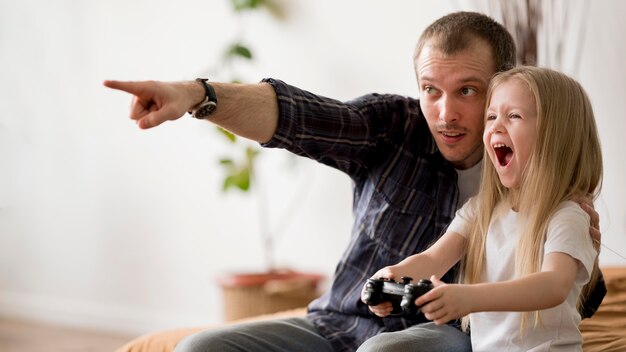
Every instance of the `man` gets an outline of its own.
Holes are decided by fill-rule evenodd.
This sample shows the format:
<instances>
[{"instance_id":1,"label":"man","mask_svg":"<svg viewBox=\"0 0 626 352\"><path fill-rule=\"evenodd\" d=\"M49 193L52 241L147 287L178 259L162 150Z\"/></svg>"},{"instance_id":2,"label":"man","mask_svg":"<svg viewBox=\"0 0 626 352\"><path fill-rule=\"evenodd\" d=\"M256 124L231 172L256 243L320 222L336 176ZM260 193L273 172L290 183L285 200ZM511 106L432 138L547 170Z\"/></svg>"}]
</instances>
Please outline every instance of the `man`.
<instances>
[{"instance_id":1,"label":"man","mask_svg":"<svg viewBox=\"0 0 626 352\"><path fill-rule=\"evenodd\" d=\"M485 96L489 80L494 73L513 67L515 62L515 46L510 34L499 24L483 14L459 12L441 18L428 27L419 40L414 59L420 94L419 100L393 95L367 95L345 103L315 95L270 78L259 84L239 85L208 82L128 82L106 81L104 85L134 94L131 116L141 128L151 128L165 121L178 119L190 110L198 117L206 118L238 135L257 141L268 147L279 147L339 169L350 176L354 184L354 211L355 223L350 241L338 265L330 291L310 304L307 318L297 318L237 326L223 330L202 332L187 339L178 346L179 351L353 351L360 347L359 351L471 351L469 337L452 325L437 326L422 319L398 316L381 319L374 316L360 300L361 290L367 279L379 269L427 248L443 231L460 205L477 191L483 152L482 142ZM585 203L584 206L597 224L597 213ZM455 272L443 276L443 281L453 281ZM596 228L591 228L592 235L600 236Z\"/></svg>"}]
</instances>

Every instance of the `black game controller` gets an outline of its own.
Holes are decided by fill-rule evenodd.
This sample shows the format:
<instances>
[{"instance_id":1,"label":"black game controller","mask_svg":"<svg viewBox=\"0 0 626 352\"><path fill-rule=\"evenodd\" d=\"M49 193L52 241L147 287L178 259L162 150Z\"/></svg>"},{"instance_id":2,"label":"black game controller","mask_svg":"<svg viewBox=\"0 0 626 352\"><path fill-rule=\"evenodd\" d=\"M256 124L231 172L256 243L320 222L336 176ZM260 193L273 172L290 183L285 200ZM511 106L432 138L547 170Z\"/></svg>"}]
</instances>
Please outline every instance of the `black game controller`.
<instances>
[{"instance_id":1,"label":"black game controller","mask_svg":"<svg viewBox=\"0 0 626 352\"><path fill-rule=\"evenodd\" d=\"M390 302L393 307L391 314L396 315L400 314L411 315L416 315L420 312L418 307L414 304L416 299L433 288L432 282L428 280L419 280L416 284L411 284L412 278L408 277L401 277L402 282L396 282L392 280L384 278L375 279L369 278L365 286L365 291L363 295L363 301L370 306L374 306L384 302Z\"/></svg>"}]
</instances>

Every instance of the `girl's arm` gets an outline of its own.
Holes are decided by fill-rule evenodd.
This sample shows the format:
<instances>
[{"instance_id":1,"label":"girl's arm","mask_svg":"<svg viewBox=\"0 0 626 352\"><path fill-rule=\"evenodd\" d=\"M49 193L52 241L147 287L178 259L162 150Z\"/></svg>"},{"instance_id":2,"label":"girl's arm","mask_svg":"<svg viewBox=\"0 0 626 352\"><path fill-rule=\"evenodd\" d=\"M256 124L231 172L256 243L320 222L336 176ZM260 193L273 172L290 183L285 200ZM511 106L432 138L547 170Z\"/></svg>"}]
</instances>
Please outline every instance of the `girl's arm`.
<instances>
[{"instance_id":1,"label":"girl's arm","mask_svg":"<svg viewBox=\"0 0 626 352\"><path fill-rule=\"evenodd\" d=\"M464 252L465 246L465 238L458 234L453 232L446 232L437 242L423 252L408 257L396 265L390 266L381 269L371 277L376 278L382 278L393 279L408 276L416 280L425 279L435 275L439 277L446 273L455 263L459 261ZM369 306L370 310L380 317L384 317L388 315L392 312L392 304L389 302L384 302L376 306ZM365 291L365 284L361 294L363 302L364 300L363 295Z\"/></svg>"},{"instance_id":2,"label":"girl's arm","mask_svg":"<svg viewBox=\"0 0 626 352\"><path fill-rule=\"evenodd\" d=\"M567 254L554 252L546 255L540 272L534 273L518 279L500 282L469 285L448 285L435 280L435 288L416 300L417 306L424 305L421 309L429 319L440 325L473 312L494 311L531 311L551 308L563 302L567 297L577 274L579 262Z\"/></svg>"},{"instance_id":3,"label":"girl's arm","mask_svg":"<svg viewBox=\"0 0 626 352\"><path fill-rule=\"evenodd\" d=\"M433 245L423 252L408 257L397 264L387 268L391 268L395 277L408 276L416 280L429 278L433 275L440 277L444 275L450 268L460 260L465 250L465 238L459 234L454 232L446 232L443 236L438 239Z\"/></svg>"}]
</instances>

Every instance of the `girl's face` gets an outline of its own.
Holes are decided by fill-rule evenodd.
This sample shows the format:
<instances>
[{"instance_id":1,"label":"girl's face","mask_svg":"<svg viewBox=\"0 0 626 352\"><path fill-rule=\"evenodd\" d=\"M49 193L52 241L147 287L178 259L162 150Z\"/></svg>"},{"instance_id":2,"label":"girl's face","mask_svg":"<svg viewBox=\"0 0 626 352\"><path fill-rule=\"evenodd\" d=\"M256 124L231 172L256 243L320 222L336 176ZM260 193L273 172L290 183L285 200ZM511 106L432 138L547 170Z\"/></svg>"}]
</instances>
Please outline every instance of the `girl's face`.
<instances>
[{"instance_id":1,"label":"girl's face","mask_svg":"<svg viewBox=\"0 0 626 352\"><path fill-rule=\"evenodd\" d=\"M484 145L503 185L508 188L517 188L521 185L522 176L532 151L536 137L536 126L537 116L535 99L527 84L518 78L511 78L494 89L491 96L491 100L486 112L486 123L483 138Z\"/></svg>"}]
</instances>

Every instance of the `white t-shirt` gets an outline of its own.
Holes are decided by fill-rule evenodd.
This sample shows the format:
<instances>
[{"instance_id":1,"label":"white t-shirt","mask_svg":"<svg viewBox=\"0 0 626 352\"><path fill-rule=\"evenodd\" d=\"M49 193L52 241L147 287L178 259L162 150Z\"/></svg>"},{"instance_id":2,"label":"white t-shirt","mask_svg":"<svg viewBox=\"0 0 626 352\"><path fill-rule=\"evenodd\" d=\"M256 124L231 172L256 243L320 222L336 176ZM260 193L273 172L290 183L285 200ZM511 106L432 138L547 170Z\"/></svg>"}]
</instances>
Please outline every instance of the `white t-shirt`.
<instances>
[{"instance_id":1,"label":"white t-shirt","mask_svg":"<svg viewBox=\"0 0 626 352\"><path fill-rule=\"evenodd\" d=\"M482 170L483 158L477 164L467 169L462 170L456 169L457 175L457 182L459 190L459 195L458 202L457 206L461 206L471 197L477 194L480 183L481 173L482 175Z\"/></svg>"},{"instance_id":2,"label":"white t-shirt","mask_svg":"<svg viewBox=\"0 0 626 352\"><path fill-rule=\"evenodd\" d=\"M577 204L571 201L561 203L549 223L544 248L544 255L553 252L560 252L568 254L579 262L579 270L574 284L566 300L561 305L540 311L542 324L535 328L531 315L523 337L520 336L521 312L482 312L470 314L470 323L472 347L473 351L582 351L582 337L578 328L581 319L576 307L578 297L583 286L588 282L597 253L593 247L589 232L589 215ZM484 282L506 281L514 278L514 258L519 234L518 213L510 209L493 211L499 216L494 216L489 227L486 243L486 271L483 275ZM475 202L469 201L458 212L447 230L467 236L468 223L471 219Z\"/></svg>"}]
</instances>

